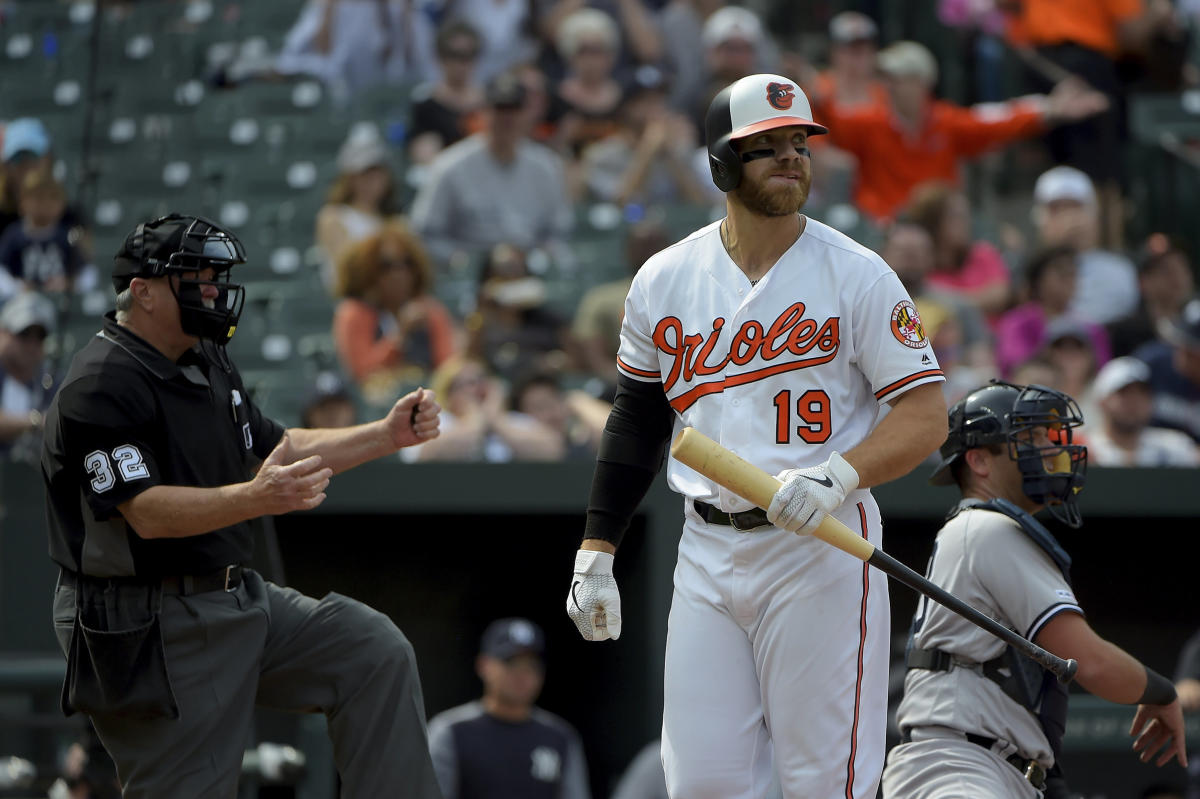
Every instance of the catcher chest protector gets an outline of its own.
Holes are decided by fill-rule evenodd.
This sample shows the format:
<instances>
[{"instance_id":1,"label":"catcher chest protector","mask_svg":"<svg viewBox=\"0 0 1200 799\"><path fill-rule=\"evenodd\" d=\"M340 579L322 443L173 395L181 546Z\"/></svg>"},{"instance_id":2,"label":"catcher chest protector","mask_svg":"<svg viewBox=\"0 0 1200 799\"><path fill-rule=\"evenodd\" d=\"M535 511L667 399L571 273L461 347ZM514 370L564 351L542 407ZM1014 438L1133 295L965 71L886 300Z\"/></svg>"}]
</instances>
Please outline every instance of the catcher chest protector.
<instances>
[{"instance_id":1,"label":"catcher chest protector","mask_svg":"<svg viewBox=\"0 0 1200 799\"><path fill-rule=\"evenodd\" d=\"M797 125L806 127L809 135L826 134L828 129L813 121L809 101L796 82L780 75L756 74L740 79L718 93L711 103L705 119L705 137L714 184L723 192L731 191L740 184L743 161L732 145L733 140L775 128Z\"/></svg>"}]
</instances>

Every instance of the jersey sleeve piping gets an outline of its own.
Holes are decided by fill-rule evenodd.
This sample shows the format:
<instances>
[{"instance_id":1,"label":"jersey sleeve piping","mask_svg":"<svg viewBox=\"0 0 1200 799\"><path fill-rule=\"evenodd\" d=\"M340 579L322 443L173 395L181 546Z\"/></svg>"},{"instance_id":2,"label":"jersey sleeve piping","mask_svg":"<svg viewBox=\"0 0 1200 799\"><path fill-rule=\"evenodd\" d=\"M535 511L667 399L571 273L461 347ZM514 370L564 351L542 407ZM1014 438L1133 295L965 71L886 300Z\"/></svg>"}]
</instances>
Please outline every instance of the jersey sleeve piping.
<instances>
[{"instance_id":1,"label":"jersey sleeve piping","mask_svg":"<svg viewBox=\"0 0 1200 799\"><path fill-rule=\"evenodd\" d=\"M910 389L922 384L932 382L941 382L945 380L944 372L940 369L930 369L911 374L892 383L875 392L876 399L881 403L889 400Z\"/></svg>"},{"instance_id":2,"label":"jersey sleeve piping","mask_svg":"<svg viewBox=\"0 0 1200 799\"><path fill-rule=\"evenodd\" d=\"M1044 626L1053 618L1063 612L1075 612L1082 616L1086 615L1078 604L1064 602L1054 604L1039 614L1024 635L1026 639L1032 641Z\"/></svg>"},{"instance_id":3,"label":"jersey sleeve piping","mask_svg":"<svg viewBox=\"0 0 1200 799\"><path fill-rule=\"evenodd\" d=\"M628 364L618 356L617 363L619 369L629 377L644 382L658 381L661 380L661 373L656 370L646 370L637 368Z\"/></svg>"}]
</instances>

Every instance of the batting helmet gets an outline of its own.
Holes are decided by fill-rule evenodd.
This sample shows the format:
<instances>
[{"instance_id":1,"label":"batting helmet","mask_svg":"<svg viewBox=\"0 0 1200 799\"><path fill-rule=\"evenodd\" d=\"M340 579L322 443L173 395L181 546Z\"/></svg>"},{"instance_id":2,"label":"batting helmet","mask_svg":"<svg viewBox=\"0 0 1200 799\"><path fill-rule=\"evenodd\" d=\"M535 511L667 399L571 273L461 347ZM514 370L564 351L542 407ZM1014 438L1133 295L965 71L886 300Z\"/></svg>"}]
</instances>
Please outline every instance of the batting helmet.
<instances>
[{"instance_id":1,"label":"batting helmet","mask_svg":"<svg viewBox=\"0 0 1200 799\"><path fill-rule=\"evenodd\" d=\"M233 337L244 300L244 287L228 282L231 267L246 262L244 250L237 237L213 222L202 217L173 213L139 225L127 237L114 259L112 278L114 289L119 293L127 289L134 277L157 278L172 275L180 279L171 282L171 289L179 305L181 326L185 333L221 344L227 343ZM213 280L200 280L184 275L212 268ZM215 286L218 292L215 300L203 298L203 286Z\"/></svg>"},{"instance_id":2,"label":"batting helmet","mask_svg":"<svg viewBox=\"0 0 1200 799\"><path fill-rule=\"evenodd\" d=\"M993 379L989 384L973 391L949 409L949 433L940 450L942 460L930 478L933 485L949 485L955 482L955 467L970 449L992 445L1003 446L1011 459L1016 461L1022 476L1022 489L1030 499L1049 508L1054 517L1072 527L1078 527L1082 521L1074 498L1084 485L1086 469L1086 446L1072 444L1073 429L1083 424L1082 415L1076 402L1065 393L1040 385L1021 386ZM1047 428L1052 443L1039 445L1033 441L1032 430L1039 427Z\"/></svg>"},{"instance_id":3,"label":"batting helmet","mask_svg":"<svg viewBox=\"0 0 1200 799\"><path fill-rule=\"evenodd\" d=\"M734 140L775 128L796 125L807 127L809 136L827 133L827 128L812 121L809 101L796 82L782 76L771 74L755 74L741 79L726 87L713 98L706 115L705 134L713 182L723 192L732 191L740 184L743 160L732 145Z\"/></svg>"}]
</instances>

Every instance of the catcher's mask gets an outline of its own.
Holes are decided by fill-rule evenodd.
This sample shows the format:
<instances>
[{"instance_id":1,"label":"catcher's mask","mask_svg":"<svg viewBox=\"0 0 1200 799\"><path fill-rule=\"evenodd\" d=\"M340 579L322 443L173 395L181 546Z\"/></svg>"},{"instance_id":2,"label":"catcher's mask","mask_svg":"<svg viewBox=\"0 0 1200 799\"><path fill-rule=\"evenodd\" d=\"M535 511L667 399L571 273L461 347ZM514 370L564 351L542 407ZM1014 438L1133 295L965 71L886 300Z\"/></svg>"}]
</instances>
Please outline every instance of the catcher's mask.
<instances>
[{"instance_id":1,"label":"catcher's mask","mask_svg":"<svg viewBox=\"0 0 1200 799\"><path fill-rule=\"evenodd\" d=\"M1046 506L1055 518L1074 529L1082 523L1075 496L1084 486L1086 470L1086 446L1073 444L1073 429L1084 423L1077 402L1064 393L1041 385L1021 386L994 379L988 385L973 391L950 408L948 437L940 450L942 460L930 478L933 485L949 485L955 482L955 466L971 448L1000 444L1017 464L1022 476L1022 490L1033 501ZM1039 437L1039 427L1046 433Z\"/></svg>"},{"instance_id":2,"label":"catcher's mask","mask_svg":"<svg viewBox=\"0 0 1200 799\"><path fill-rule=\"evenodd\" d=\"M236 236L203 217L173 213L140 225L128 236L114 259L112 278L115 290L119 293L128 287L133 278L176 277L169 284L179 306L181 326L185 333L223 345L233 337L246 295L242 285L230 282L230 268L246 261L244 250ZM207 285L217 288L216 299L205 300L202 292ZM198 280L199 273L206 269L213 269L212 280Z\"/></svg>"}]
</instances>

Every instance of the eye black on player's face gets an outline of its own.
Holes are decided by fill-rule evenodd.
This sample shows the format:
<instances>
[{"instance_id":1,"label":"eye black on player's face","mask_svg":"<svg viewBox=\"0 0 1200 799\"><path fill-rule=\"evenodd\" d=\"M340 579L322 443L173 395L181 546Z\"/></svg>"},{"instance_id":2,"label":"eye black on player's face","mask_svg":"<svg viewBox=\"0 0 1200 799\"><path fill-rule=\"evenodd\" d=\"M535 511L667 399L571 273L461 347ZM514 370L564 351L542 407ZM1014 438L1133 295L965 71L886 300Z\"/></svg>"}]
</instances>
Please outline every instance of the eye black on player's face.
<instances>
[{"instance_id":1,"label":"eye black on player's face","mask_svg":"<svg viewBox=\"0 0 1200 799\"><path fill-rule=\"evenodd\" d=\"M766 216L790 216L796 214L807 200L811 182L811 165L807 145L807 130L801 126L787 126L766 131L736 141L736 148L744 163L742 181L733 193L741 203L754 213Z\"/></svg>"}]
</instances>

